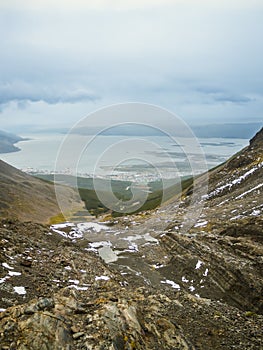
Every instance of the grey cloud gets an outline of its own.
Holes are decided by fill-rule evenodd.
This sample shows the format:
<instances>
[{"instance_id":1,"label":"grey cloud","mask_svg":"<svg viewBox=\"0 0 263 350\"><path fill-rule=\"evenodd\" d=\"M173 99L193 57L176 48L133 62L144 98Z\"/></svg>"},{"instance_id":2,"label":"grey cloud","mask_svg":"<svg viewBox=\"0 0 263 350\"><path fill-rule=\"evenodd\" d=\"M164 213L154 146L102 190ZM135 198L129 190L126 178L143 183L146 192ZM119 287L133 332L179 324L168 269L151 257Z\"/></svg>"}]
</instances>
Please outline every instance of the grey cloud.
<instances>
[{"instance_id":1,"label":"grey cloud","mask_svg":"<svg viewBox=\"0 0 263 350\"><path fill-rule=\"evenodd\" d=\"M236 92L229 92L219 87L206 85L202 85L202 83L201 82L200 86L194 86L194 91L195 91L207 97L206 102L207 103L217 103L215 102L224 103L243 104L251 102L256 100L253 98L251 98L243 94L238 93L238 89L239 88L235 88Z\"/></svg>"},{"instance_id":2,"label":"grey cloud","mask_svg":"<svg viewBox=\"0 0 263 350\"><path fill-rule=\"evenodd\" d=\"M214 100L220 102L227 103L242 104L251 102L255 99L252 99L246 96L240 95L233 95L225 93L218 93L216 94L212 94Z\"/></svg>"},{"instance_id":3,"label":"grey cloud","mask_svg":"<svg viewBox=\"0 0 263 350\"><path fill-rule=\"evenodd\" d=\"M48 104L69 103L75 103L85 101L94 101L100 98L94 94L90 90L78 88L79 89L70 88L66 89L56 86L42 86L38 86L38 84L32 83L31 84L23 82L12 82L14 83L4 84L0 85L0 105L5 105L11 102L16 102L19 109L23 109L27 107L27 102L38 102L42 101Z\"/></svg>"},{"instance_id":4,"label":"grey cloud","mask_svg":"<svg viewBox=\"0 0 263 350\"><path fill-rule=\"evenodd\" d=\"M194 90L201 93L212 94L219 94L224 92L223 89L212 85L203 84L199 82L199 84L195 84L194 86Z\"/></svg>"},{"instance_id":5,"label":"grey cloud","mask_svg":"<svg viewBox=\"0 0 263 350\"><path fill-rule=\"evenodd\" d=\"M72 120L92 109L119 102L136 101L153 103L172 110L190 120L223 121L247 119L248 115L254 118L262 119L263 94L262 86L263 66L261 60L263 52L259 34L263 32L262 7L252 6L249 11L241 6L230 7L226 1L224 7L218 4L218 8L208 4L201 6L193 1L193 6L175 4L171 7L161 6L157 9L138 11L113 12L110 7L101 12L85 10L74 5L74 11L59 11L54 15L52 8L37 11L20 5L1 10L0 15L1 62L0 69L0 112L4 108L1 115L2 123L21 122L29 119L36 123L55 122L63 114L63 120ZM31 103L40 101L45 103Z\"/></svg>"}]
</instances>

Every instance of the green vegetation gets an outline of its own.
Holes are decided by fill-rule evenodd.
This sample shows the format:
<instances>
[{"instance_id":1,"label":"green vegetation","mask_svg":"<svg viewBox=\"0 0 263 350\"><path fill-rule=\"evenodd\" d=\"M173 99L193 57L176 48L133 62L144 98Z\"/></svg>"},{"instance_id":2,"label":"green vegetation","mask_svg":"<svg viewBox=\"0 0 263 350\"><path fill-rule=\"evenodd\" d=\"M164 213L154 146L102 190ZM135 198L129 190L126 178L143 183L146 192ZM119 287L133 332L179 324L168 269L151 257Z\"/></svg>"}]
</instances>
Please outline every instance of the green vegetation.
<instances>
[{"instance_id":1,"label":"green vegetation","mask_svg":"<svg viewBox=\"0 0 263 350\"><path fill-rule=\"evenodd\" d=\"M103 214L110 213L113 217L125 215L119 210L113 211L109 210L99 198L109 198L109 188L120 202L120 207L123 202L132 200L131 181L125 181L105 179L96 179L96 185L92 178L88 178L78 177L77 180L72 176L68 175L60 175L55 178L59 183L73 187L77 186L81 199L85 202L85 206L91 215L99 216ZM141 207L132 213L137 213L142 211L151 210L159 206L163 200L167 201L179 194L190 186L193 181L192 177L185 177L181 179L181 183L173 179L165 181L165 189L162 179L147 183L137 184L142 187L142 191L147 191L147 199ZM44 180L54 182L54 175L49 175L41 174L36 176Z\"/></svg>"},{"instance_id":2,"label":"green vegetation","mask_svg":"<svg viewBox=\"0 0 263 350\"><path fill-rule=\"evenodd\" d=\"M63 214L61 213L58 214L58 215L51 217L49 223L50 225L57 224L58 224L65 221L66 220Z\"/></svg>"}]
</instances>

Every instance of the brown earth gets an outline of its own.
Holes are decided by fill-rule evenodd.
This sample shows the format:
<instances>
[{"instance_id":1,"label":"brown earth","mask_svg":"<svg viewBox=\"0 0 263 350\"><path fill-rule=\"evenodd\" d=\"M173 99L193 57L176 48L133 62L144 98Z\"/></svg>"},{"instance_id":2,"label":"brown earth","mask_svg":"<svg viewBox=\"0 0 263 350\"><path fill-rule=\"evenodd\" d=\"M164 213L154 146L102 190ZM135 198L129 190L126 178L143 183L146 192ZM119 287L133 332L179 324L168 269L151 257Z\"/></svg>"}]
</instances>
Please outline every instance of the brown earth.
<instances>
[{"instance_id":1,"label":"brown earth","mask_svg":"<svg viewBox=\"0 0 263 350\"><path fill-rule=\"evenodd\" d=\"M55 189L53 185L42 180L33 177L15 168L0 160L0 181L1 185L0 200L0 213L1 217L8 217L18 219L22 221L30 221L42 223L48 223L52 217L60 214L61 210L57 203ZM59 186L61 199L63 202L63 208L68 214L79 210L83 208L83 204L79 199L78 194L72 189L68 187Z\"/></svg>"}]
</instances>

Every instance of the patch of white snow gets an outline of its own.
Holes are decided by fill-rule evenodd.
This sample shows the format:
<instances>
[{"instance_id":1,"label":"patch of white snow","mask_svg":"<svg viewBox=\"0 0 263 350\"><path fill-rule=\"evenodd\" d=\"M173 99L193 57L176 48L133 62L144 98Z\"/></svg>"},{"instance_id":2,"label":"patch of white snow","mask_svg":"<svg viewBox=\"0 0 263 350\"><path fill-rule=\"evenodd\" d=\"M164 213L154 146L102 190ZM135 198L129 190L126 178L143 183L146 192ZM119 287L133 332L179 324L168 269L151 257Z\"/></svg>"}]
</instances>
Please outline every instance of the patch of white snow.
<instances>
[{"instance_id":1,"label":"patch of white snow","mask_svg":"<svg viewBox=\"0 0 263 350\"><path fill-rule=\"evenodd\" d=\"M175 281L168 280L166 279L165 281L161 281L162 284L167 284L171 285L172 288L179 290L181 289L180 285L174 282Z\"/></svg>"},{"instance_id":2,"label":"patch of white snow","mask_svg":"<svg viewBox=\"0 0 263 350\"><path fill-rule=\"evenodd\" d=\"M182 278L182 282L188 283L190 281L183 276Z\"/></svg>"},{"instance_id":3,"label":"patch of white snow","mask_svg":"<svg viewBox=\"0 0 263 350\"><path fill-rule=\"evenodd\" d=\"M147 232L144 236L144 239L149 242L153 242L154 243L159 244L159 243L158 239L157 239L153 237L148 233Z\"/></svg>"},{"instance_id":4,"label":"patch of white snow","mask_svg":"<svg viewBox=\"0 0 263 350\"><path fill-rule=\"evenodd\" d=\"M77 228L82 232L91 231L91 230L96 232L98 233L103 230L107 230L109 229L108 226L101 224L93 222L84 222L86 223L81 223L77 224Z\"/></svg>"},{"instance_id":5,"label":"patch of white snow","mask_svg":"<svg viewBox=\"0 0 263 350\"><path fill-rule=\"evenodd\" d=\"M101 280L105 280L106 281L110 279L110 277L102 275L103 276L97 276L95 277L95 281Z\"/></svg>"},{"instance_id":6,"label":"patch of white snow","mask_svg":"<svg viewBox=\"0 0 263 350\"><path fill-rule=\"evenodd\" d=\"M195 269L199 269L203 263L202 261L198 260L198 262L196 264Z\"/></svg>"},{"instance_id":7,"label":"patch of white snow","mask_svg":"<svg viewBox=\"0 0 263 350\"><path fill-rule=\"evenodd\" d=\"M194 228L195 227L202 227L207 225L208 223L208 221L203 221L205 222L202 222L195 224Z\"/></svg>"},{"instance_id":8,"label":"patch of white snow","mask_svg":"<svg viewBox=\"0 0 263 350\"><path fill-rule=\"evenodd\" d=\"M20 272L10 271L9 270L9 275L12 276L19 276L22 274Z\"/></svg>"},{"instance_id":9,"label":"patch of white snow","mask_svg":"<svg viewBox=\"0 0 263 350\"><path fill-rule=\"evenodd\" d=\"M6 280L10 278L10 276L6 276L2 278L0 278L0 284L4 283Z\"/></svg>"},{"instance_id":10,"label":"patch of white snow","mask_svg":"<svg viewBox=\"0 0 263 350\"><path fill-rule=\"evenodd\" d=\"M25 295L26 293L25 287L21 286L17 286L13 287L15 292L20 295Z\"/></svg>"},{"instance_id":11,"label":"patch of white snow","mask_svg":"<svg viewBox=\"0 0 263 350\"><path fill-rule=\"evenodd\" d=\"M67 287L69 288L73 288L77 290L84 291L88 290L89 287L87 286L78 286L74 284L75 285L71 285Z\"/></svg>"},{"instance_id":12,"label":"patch of white snow","mask_svg":"<svg viewBox=\"0 0 263 350\"><path fill-rule=\"evenodd\" d=\"M261 212L260 210L252 210L254 211L250 214L253 216L258 216L262 213Z\"/></svg>"},{"instance_id":13,"label":"patch of white snow","mask_svg":"<svg viewBox=\"0 0 263 350\"><path fill-rule=\"evenodd\" d=\"M2 263L2 266L8 269L14 270L12 269L15 269L6 263Z\"/></svg>"},{"instance_id":14,"label":"patch of white snow","mask_svg":"<svg viewBox=\"0 0 263 350\"><path fill-rule=\"evenodd\" d=\"M113 245L112 244L110 241L98 241L100 242L95 242L89 243L89 246L92 248L109 247Z\"/></svg>"},{"instance_id":15,"label":"patch of white snow","mask_svg":"<svg viewBox=\"0 0 263 350\"><path fill-rule=\"evenodd\" d=\"M205 278L208 274L208 270L209 271L207 267L203 275Z\"/></svg>"},{"instance_id":16,"label":"patch of white snow","mask_svg":"<svg viewBox=\"0 0 263 350\"><path fill-rule=\"evenodd\" d=\"M78 285L79 284L79 280L69 279L68 281L71 283L77 284Z\"/></svg>"},{"instance_id":17,"label":"patch of white snow","mask_svg":"<svg viewBox=\"0 0 263 350\"><path fill-rule=\"evenodd\" d=\"M257 189L261 188L263 185L263 183L260 184L245 192L235 198L235 199L239 199L244 197L246 195L252 192Z\"/></svg>"}]
</instances>

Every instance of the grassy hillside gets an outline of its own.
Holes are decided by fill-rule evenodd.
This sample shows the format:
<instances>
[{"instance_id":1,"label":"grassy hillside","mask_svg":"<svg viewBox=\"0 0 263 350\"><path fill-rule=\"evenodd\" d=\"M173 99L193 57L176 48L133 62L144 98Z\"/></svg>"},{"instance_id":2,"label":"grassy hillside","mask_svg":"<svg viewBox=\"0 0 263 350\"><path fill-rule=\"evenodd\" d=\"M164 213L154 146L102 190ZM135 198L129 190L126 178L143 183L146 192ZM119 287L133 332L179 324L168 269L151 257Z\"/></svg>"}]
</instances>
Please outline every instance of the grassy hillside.
<instances>
[{"instance_id":1,"label":"grassy hillside","mask_svg":"<svg viewBox=\"0 0 263 350\"><path fill-rule=\"evenodd\" d=\"M98 215L110 212L108 208L103 204L99 198L109 198L109 188L111 188L113 193L120 201L120 208L122 202L128 201L132 199L132 192L130 187L133 183L130 181L125 181L105 179L96 179L96 191L95 188L93 178L89 178L77 177L77 186L81 198L85 203L86 208L90 213L92 215L98 216ZM181 189L184 190L192 184L192 177L186 177L182 179L181 186L178 186L174 179L167 181L165 190L163 190L163 183L160 179L149 183L147 185L141 184L142 190L147 190L148 193L146 202L137 210L133 211L136 212L150 210L155 208L161 204L165 192L165 200L169 200L174 196L180 193ZM59 183L76 188L75 177L68 175L61 175L55 180L59 179ZM54 175L38 174L40 175L34 175L49 182L54 182ZM112 216L122 216L121 210L111 212Z\"/></svg>"},{"instance_id":2,"label":"grassy hillside","mask_svg":"<svg viewBox=\"0 0 263 350\"><path fill-rule=\"evenodd\" d=\"M53 216L60 214L61 211L57 203L56 195L54 185L42 180L29 175L15 168L0 160L0 181L1 185L0 198L0 216L3 218L15 218L24 221L32 221L42 223L48 223ZM79 210L83 207L83 203L79 199L74 189L64 186L60 186L65 212L70 213Z\"/></svg>"}]
</instances>

